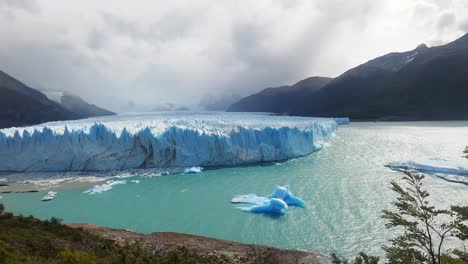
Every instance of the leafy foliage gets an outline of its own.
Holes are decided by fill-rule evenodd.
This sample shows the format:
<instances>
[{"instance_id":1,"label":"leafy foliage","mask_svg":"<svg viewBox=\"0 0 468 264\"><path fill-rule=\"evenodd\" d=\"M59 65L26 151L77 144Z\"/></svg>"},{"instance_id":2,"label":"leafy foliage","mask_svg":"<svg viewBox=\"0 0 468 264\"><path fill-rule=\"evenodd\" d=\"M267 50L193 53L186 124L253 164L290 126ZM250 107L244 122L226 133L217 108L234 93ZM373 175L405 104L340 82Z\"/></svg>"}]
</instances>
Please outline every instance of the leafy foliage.
<instances>
[{"instance_id":1,"label":"leafy foliage","mask_svg":"<svg viewBox=\"0 0 468 264\"><path fill-rule=\"evenodd\" d=\"M440 210L431 205L428 200L429 194L423 187L423 183L424 175L414 173L407 171L403 178L409 186L405 188L401 187L397 182L391 181L392 190L398 194L397 200L392 203L397 209L396 211L384 210L382 217L388 221L386 225L387 229L397 228L401 228L404 232L400 235L390 240L392 246L386 246L382 248L387 252L387 257L390 264L423 263L438 264L461 260L466 257L466 253L455 251L451 251L444 252L443 247L444 243L448 237L455 236L462 240L467 238L467 228L466 224L468 207L459 207L455 206L448 210ZM454 258L449 254L454 252ZM441 219L450 219L444 221Z\"/></svg>"},{"instance_id":2,"label":"leafy foliage","mask_svg":"<svg viewBox=\"0 0 468 264\"><path fill-rule=\"evenodd\" d=\"M355 258L353 263L356 264L378 264L380 259L379 257L373 256L368 255L362 252L360 252L356 258ZM345 259L340 257L334 253L331 254L333 264L350 264L350 262L349 261Z\"/></svg>"}]
</instances>

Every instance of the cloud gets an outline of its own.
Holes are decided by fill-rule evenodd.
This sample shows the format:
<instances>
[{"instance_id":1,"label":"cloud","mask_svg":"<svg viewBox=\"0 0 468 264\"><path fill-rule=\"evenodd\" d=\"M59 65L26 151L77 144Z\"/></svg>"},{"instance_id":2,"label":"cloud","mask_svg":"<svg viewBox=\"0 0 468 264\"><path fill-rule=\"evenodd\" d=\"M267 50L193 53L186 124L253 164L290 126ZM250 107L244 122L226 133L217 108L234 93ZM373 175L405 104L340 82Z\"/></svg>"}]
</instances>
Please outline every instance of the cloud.
<instances>
[{"instance_id":1,"label":"cloud","mask_svg":"<svg viewBox=\"0 0 468 264\"><path fill-rule=\"evenodd\" d=\"M18 9L26 11L32 13L38 13L40 10L38 3L34 0L0 0L0 10L9 9Z\"/></svg>"},{"instance_id":2,"label":"cloud","mask_svg":"<svg viewBox=\"0 0 468 264\"><path fill-rule=\"evenodd\" d=\"M124 0L104 1L85 0L72 2L66 1L0 0L0 32L2 39L0 54L1 69L33 86L64 90L79 94L89 101L118 110L128 110L129 101L148 106L165 103L192 104L211 101L205 98L217 98L213 101L226 102L238 95L244 96L266 87L290 84L313 75L336 76L348 69L375 57L393 51L410 50L425 41L429 44L442 43L455 39L468 30L468 8L464 0L443 1L439 0L384 0L380 1L366 0L273 0L212 2L208 0L193 1L179 0L169 1L155 0L143 0L137 5Z\"/></svg>"},{"instance_id":3,"label":"cloud","mask_svg":"<svg viewBox=\"0 0 468 264\"><path fill-rule=\"evenodd\" d=\"M448 12L449 13L444 13L440 16L438 21L437 26L439 30L443 30L447 28L449 28L455 25L455 22L456 18L454 13Z\"/></svg>"},{"instance_id":4,"label":"cloud","mask_svg":"<svg viewBox=\"0 0 468 264\"><path fill-rule=\"evenodd\" d=\"M460 25L460 29L466 32L468 32L468 16Z\"/></svg>"}]
</instances>

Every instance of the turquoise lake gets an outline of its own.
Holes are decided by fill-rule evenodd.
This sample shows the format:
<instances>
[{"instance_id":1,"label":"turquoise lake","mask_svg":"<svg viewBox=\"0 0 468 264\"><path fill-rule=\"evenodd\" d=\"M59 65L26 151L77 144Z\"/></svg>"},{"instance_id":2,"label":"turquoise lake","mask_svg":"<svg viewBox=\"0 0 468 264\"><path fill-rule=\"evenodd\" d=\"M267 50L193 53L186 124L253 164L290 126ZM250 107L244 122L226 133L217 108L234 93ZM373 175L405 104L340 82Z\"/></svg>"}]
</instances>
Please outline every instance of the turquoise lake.
<instances>
[{"instance_id":1,"label":"turquoise lake","mask_svg":"<svg viewBox=\"0 0 468 264\"><path fill-rule=\"evenodd\" d=\"M67 223L90 223L108 227L129 229L143 233L170 231L187 233L231 240L246 243L264 244L284 248L302 249L325 252L335 251L346 256L352 256L361 251L382 255L381 247L394 232L386 230L380 217L382 209L391 208L390 202L396 197L389 188L390 179L400 180L402 175L383 166L389 162L415 159L440 157L455 160L463 160L462 153L468 142L468 122L401 122L397 123L354 123L341 127L325 148L308 156L277 163L259 164L235 167L209 168L202 173L193 175L175 174L157 177L138 177L126 178L127 184L116 185L109 191L93 195L82 193L91 186L68 189L54 189L59 192L55 200L41 203L40 199L47 192L2 194L1 202L5 204L7 210L44 219L54 216L61 218ZM276 185L289 184L293 194L305 200L306 208L290 208L285 215L277 217L243 212L229 201L235 195L253 193L264 196L271 193ZM435 205L468 204L468 185L450 182L433 176L426 176L425 184ZM140 180L139 184L129 183L134 179Z\"/></svg>"}]
</instances>

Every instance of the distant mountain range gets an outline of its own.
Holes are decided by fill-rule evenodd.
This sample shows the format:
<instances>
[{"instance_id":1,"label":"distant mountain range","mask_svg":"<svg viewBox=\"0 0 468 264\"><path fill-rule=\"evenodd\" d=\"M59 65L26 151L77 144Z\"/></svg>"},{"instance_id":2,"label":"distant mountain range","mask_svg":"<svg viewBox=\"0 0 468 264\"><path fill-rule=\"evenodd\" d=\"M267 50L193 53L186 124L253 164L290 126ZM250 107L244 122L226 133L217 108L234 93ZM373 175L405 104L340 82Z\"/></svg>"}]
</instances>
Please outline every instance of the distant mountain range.
<instances>
[{"instance_id":1,"label":"distant mountain range","mask_svg":"<svg viewBox=\"0 0 468 264\"><path fill-rule=\"evenodd\" d=\"M259 93L244 98L230 107L227 111L268 112L291 115L310 116L339 117L344 116L359 120L435 120L468 119L468 33L462 37L448 44L430 48L423 44L411 51L390 53L372 60L347 71L336 78L312 77L292 85L265 89Z\"/></svg>"},{"instance_id":2,"label":"distant mountain range","mask_svg":"<svg viewBox=\"0 0 468 264\"><path fill-rule=\"evenodd\" d=\"M75 119L105 115L113 115L114 113L91 104L89 104L82 99L80 97L62 92L61 96L50 98L45 94L22 83L4 72L0 71L0 128L29 125L52 121Z\"/></svg>"}]
</instances>

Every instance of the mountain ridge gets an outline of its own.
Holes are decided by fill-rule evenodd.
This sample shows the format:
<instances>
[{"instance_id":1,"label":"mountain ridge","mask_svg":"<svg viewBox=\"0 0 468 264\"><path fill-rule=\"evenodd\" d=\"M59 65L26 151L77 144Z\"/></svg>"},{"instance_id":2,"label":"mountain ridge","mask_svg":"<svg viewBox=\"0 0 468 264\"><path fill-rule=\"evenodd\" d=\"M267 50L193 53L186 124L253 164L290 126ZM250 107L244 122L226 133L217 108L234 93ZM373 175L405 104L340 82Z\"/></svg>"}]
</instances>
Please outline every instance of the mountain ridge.
<instances>
[{"instance_id":1,"label":"mountain ridge","mask_svg":"<svg viewBox=\"0 0 468 264\"><path fill-rule=\"evenodd\" d=\"M262 92L242 99L230 107L227 111L251 111L253 104L256 111L305 116L323 116L327 117L346 116L356 120L425 120L468 119L468 86L468 33L456 40L445 45L433 47L428 47L423 43L411 51L389 53L371 60L347 71L330 81L315 92L299 96L291 90L281 97L297 98L279 106L271 106L267 109L262 107L262 98L258 96ZM281 101L281 98L269 98L270 101ZM246 99L250 97L258 100Z\"/></svg>"},{"instance_id":2,"label":"mountain ridge","mask_svg":"<svg viewBox=\"0 0 468 264\"><path fill-rule=\"evenodd\" d=\"M13 77L0 70L0 128L31 125L45 122L54 121L76 119L84 118L99 115L109 115L114 113L88 103L76 96L69 97L67 102L63 104L50 99L43 93L26 85Z\"/></svg>"}]
</instances>

